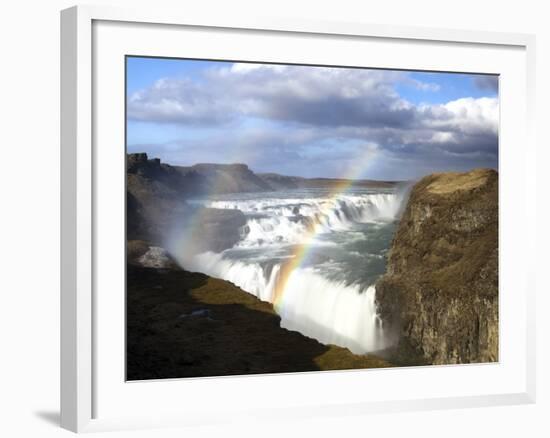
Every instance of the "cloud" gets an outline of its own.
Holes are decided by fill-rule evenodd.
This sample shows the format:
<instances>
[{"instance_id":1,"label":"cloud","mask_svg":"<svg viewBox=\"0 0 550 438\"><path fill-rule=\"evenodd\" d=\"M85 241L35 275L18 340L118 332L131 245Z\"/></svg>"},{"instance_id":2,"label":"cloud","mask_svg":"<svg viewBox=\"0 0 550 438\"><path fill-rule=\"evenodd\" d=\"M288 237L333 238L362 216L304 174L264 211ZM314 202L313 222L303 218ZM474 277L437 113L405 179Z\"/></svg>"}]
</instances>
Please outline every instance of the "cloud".
<instances>
[{"instance_id":1,"label":"cloud","mask_svg":"<svg viewBox=\"0 0 550 438\"><path fill-rule=\"evenodd\" d=\"M393 71L237 63L230 66L205 69L199 79L161 79L148 88L139 91L128 97L128 117L133 120L148 121L158 124L170 123L202 130L204 138L200 140L181 139L158 145L141 145L165 160L177 164L192 164L199 161L230 162L241 161L262 172L272 171L303 176L339 176L358 162L363 163L368 149L368 159L365 165L365 176L377 174L384 168L386 178L412 177L422 172L483 166L496 167L498 160L498 97L465 97L442 104L414 104L402 98L396 91L396 84L405 83L424 92L437 92L440 85L413 80L407 72ZM499 87L495 76L476 76L474 80L477 87ZM262 120L260 128L249 120Z\"/></svg>"},{"instance_id":2,"label":"cloud","mask_svg":"<svg viewBox=\"0 0 550 438\"><path fill-rule=\"evenodd\" d=\"M498 94L499 80L497 75L479 75L474 78L474 83L479 89L493 92Z\"/></svg>"},{"instance_id":3,"label":"cloud","mask_svg":"<svg viewBox=\"0 0 550 438\"><path fill-rule=\"evenodd\" d=\"M127 115L129 119L165 123L176 123L194 125L210 125L230 122L236 115L228 100L219 98L206 86L189 79L170 79L164 78L158 80L149 88L138 91L129 96L127 104Z\"/></svg>"},{"instance_id":4,"label":"cloud","mask_svg":"<svg viewBox=\"0 0 550 438\"><path fill-rule=\"evenodd\" d=\"M240 63L230 67L209 70L205 75L206 84L186 79L160 79L151 87L135 93L128 98L128 118L138 120L148 120L156 122L192 124L214 124L227 123L244 116L262 117L267 119L326 126L357 125L404 126L411 123L414 117L414 107L400 98L394 90L395 81L404 77L404 73L373 70L271 65L245 64Z\"/></svg>"},{"instance_id":5,"label":"cloud","mask_svg":"<svg viewBox=\"0 0 550 438\"><path fill-rule=\"evenodd\" d=\"M434 105L421 105L415 108L414 126L394 127L389 126L377 127L367 126L355 129L345 128L340 129L340 135L344 137L364 138L375 142L385 149L395 152L414 152L422 148L428 148L435 152L439 150L452 152L456 154L469 153L473 150L482 150L488 153L497 154L498 150L498 98L462 98L444 104Z\"/></svg>"},{"instance_id":6,"label":"cloud","mask_svg":"<svg viewBox=\"0 0 550 438\"><path fill-rule=\"evenodd\" d=\"M448 145L445 149L456 153L469 152L473 149L486 150L496 153L498 146L498 125L499 115L498 100L494 98L462 98L442 105L432 106L425 110L431 115L423 119L423 125L432 130L432 141L427 141L428 144L437 144Z\"/></svg>"}]
</instances>

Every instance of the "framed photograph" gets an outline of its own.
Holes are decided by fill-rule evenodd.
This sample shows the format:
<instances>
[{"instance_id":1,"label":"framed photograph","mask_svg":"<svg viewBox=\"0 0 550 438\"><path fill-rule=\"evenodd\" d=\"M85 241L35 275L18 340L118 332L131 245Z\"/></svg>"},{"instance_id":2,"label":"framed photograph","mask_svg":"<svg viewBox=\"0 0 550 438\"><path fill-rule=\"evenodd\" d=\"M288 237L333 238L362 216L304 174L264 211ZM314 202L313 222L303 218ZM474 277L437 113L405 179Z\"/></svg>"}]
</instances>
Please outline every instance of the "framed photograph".
<instances>
[{"instance_id":1,"label":"framed photograph","mask_svg":"<svg viewBox=\"0 0 550 438\"><path fill-rule=\"evenodd\" d=\"M528 261L535 239L535 217L527 206L535 202L534 147L532 132L534 81L534 37L526 35L299 20L205 17L155 10L143 11L81 6L61 11L62 217L61 424L70 431L86 431L219 423L286 416L293 418L390 411L528 403L535 402L533 276Z\"/></svg>"}]
</instances>

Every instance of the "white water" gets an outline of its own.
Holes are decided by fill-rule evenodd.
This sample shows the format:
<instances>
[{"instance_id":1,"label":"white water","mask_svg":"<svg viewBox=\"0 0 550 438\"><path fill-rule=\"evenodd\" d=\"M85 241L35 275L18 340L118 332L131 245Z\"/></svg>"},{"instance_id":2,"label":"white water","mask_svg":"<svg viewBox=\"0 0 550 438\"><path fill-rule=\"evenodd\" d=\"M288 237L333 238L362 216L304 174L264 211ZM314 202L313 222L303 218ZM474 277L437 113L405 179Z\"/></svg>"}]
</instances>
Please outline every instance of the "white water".
<instances>
[{"instance_id":1,"label":"white water","mask_svg":"<svg viewBox=\"0 0 550 438\"><path fill-rule=\"evenodd\" d=\"M381 349L386 346L380 321L376 313L374 285L364 288L358 285L348 285L328 280L312 268L297 269L292 272L285 286L283 298L277 309L281 319L282 327L300 332L325 344L334 344L349 348L353 353L360 354ZM224 259L222 254L208 252L196 256L186 265L187 269L200 271L208 275L229 281L263 301L271 302L279 276L281 264L274 265L269 273L257 263L247 263Z\"/></svg>"},{"instance_id":2,"label":"white water","mask_svg":"<svg viewBox=\"0 0 550 438\"><path fill-rule=\"evenodd\" d=\"M360 354L388 347L376 309L374 281L384 270L384 254L389 245L392 233L392 222L399 213L403 196L393 193L356 193L333 199L309 195L260 197L266 194L235 195L235 199L210 200L202 203L212 208L239 209L248 216L247 224L242 231L242 239L233 248L220 253L207 252L179 260L185 268L229 281L264 301L272 302L282 266L293 256L293 247L304 240L308 221L316 220L320 232L311 245L308 258L290 274L284 286L283 298L275 308L281 317L281 327L300 332L325 344L334 344L349 348L353 353Z\"/></svg>"},{"instance_id":3,"label":"white water","mask_svg":"<svg viewBox=\"0 0 550 438\"><path fill-rule=\"evenodd\" d=\"M293 244L302 243L307 231L308 221L315 220L318 224L318 233L325 233L348 230L355 224L382 221L390 221L396 218L401 204L401 196L391 193L376 193L365 195L342 195L335 199L318 197L314 198L292 198L228 200L205 201L203 205L211 208L224 209L237 209L250 216L243 234L243 239L237 246L246 247L289 243Z\"/></svg>"},{"instance_id":4,"label":"white water","mask_svg":"<svg viewBox=\"0 0 550 438\"><path fill-rule=\"evenodd\" d=\"M263 301L271 302L276 281L280 268L280 264L276 265L270 274L266 275L266 273L259 263L249 263L224 259L223 254L218 254L211 252L207 252L192 257L185 265L187 269L202 272L210 276L220 278L229 281Z\"/></svg>"},{"instance_id":5,"label":"white water","mask_svg":"<svg viewBox=\"0 0 550 438\"><path fill-rule=\"evenodd\" d=\"M286 286L283 302L279 310L282 320L282 326L291 330L295 330L316 339L325 344L334 344L349 348L353 352L357 354L383 349L386 345L380 320L377 315L375 303L375 286L370 286L365 290L358 285L347 286L343 283L335 283L327 280L317 273L309 269L297 269L291 275Z\"/></svg>"}]
</instances>

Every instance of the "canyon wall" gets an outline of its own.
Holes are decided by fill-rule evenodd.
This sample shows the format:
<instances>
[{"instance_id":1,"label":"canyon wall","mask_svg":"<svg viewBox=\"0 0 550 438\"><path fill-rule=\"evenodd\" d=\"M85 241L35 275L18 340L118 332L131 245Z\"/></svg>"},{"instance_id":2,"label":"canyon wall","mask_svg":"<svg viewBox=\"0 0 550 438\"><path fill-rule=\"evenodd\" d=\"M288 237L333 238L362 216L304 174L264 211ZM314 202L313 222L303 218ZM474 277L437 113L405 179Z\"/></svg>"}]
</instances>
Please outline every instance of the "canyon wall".
<instances>
[{"instance_id":1,"label":"canyon wall","mask_svg":"<svg viewBox=\"0 0 550 438\"><path fill-rule=\"evenodd\" d=\"M376 283L376 301L384 326L397 340L396 352L412 363L447 364L458 363L489 362L498 361L498 172L487 169L477 169L467 173L445 173L426 176L413 187L388 255L386 274Z\"/></svg>"}]
</instances>

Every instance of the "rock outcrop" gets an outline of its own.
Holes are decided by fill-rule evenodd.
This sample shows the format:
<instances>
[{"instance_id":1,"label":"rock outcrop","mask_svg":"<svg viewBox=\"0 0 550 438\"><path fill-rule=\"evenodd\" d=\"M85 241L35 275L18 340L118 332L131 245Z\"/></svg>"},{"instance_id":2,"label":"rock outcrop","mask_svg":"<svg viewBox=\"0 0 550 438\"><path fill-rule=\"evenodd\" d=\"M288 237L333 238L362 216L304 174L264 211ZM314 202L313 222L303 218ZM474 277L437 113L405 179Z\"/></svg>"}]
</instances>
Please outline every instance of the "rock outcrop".
<instances>
[{"instance_id":1,"label":"rock outcrop","mask_svg":"<svg viewBox=\"0 0 550 438\"><path fill-rule=\"evenodd\" d=\"M188 208L179 189L185 186L182 176L170 166L162 164L159 159L148 159L147 154L142 154L128 154L127 159L127 236L129 240L140 239L161 242L163 234L172 224L176 220L186 214Z\"/></svg>"},{"instance_id":2,"label":"rock outcrop","mask_svg":"<svg viewBox=\"0 0 550 438\"><path fill-rule=\"evenodd\" d=\"M498 172L487 169L478 169L467 173L445 173L426 176L413 187L388 255L386 274L379 279L376 285L376 299L383 324L397 339L396 356L408 357L408 362L437 364L493 362L498 360Z\"/></svg>"},{"instance_id":3,"label":"rock outcrop","mask_svg":"<svg viewBox=\"0 0 550 438\"><path fill-rule=\"evenodd\" d=\"M240 239L240 228L246 224L245 214L236 210L220 210L190 205L186 200L203 192L211 183L211 179L206 175L216 171L209 165L200 165L195 169L183 171L179 168L161 163L159 159L149 159L146 154L129 154L127 158L127 239L148 241L159 246L165 246L167 238L171 240L177 239L186 233L192 224L196 233L186 235L185 244L197 252L209 250L219 252L232 246ZM246 166L238 165L222 166L229 173L245 173L250 172Z\"/></svg>"},{"instance_id":4,"label":"rock outcrop","mask_svg":"<svg viewBox=\"0 0 550 438\"><path fill-rule=\"evenodd\" d=\"M209 194L221 194L243 192L253 192L268 191L272 190L271 186L249 169L247 165L239 163L231 164L220 164L200 163L189 167L174 167L184 176L193 175L197 175L203 179L205 192Z\"/></svg>"}]
</instances>

